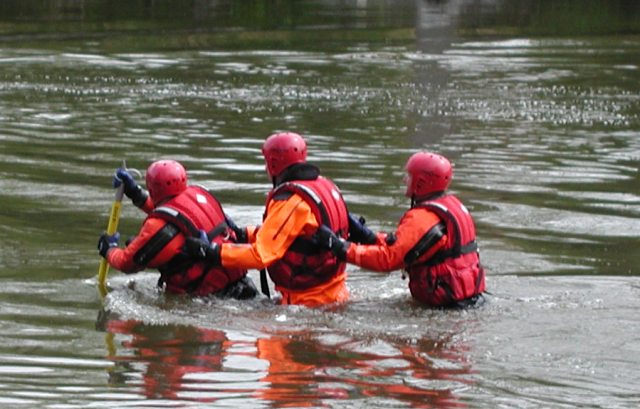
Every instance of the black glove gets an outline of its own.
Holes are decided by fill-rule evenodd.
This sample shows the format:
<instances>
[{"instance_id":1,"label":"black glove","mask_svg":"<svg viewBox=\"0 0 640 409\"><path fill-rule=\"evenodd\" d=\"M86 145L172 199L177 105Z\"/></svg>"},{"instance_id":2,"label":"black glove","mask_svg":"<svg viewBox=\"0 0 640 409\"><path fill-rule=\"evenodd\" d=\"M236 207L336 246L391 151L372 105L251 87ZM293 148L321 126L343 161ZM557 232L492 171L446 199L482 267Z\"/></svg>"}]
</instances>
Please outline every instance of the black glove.
<instances>
[{"instance_id":1,"label":"black glove","mask_svg":"<svg viewBox=\"0 0 640 409\"><path fill-rule=\"evenodd\" d=\"M333 254L341 260L345 260L347 251L351 243L340 238L329 228L325 225L321 225L318 229L314 236L317 243L321 246L332 251Z\"/></svg>"},{"instance_id":2,"label":"black glove","mask_svg":"<svg viewBox=\"0 0 640 409\"><path fill-rule=\"evenodd\" d=\"M236 243L248 243L248 235L246 227L242 228L236 225L234 221L227 215L225 215L225 219L227 224L234 232L236 236Z\"/></svg>"},{"instance_id":3,"label":"black glove","mask_svg":"<svg viewBox=\"0 0 640 409\"><path fill-rule=\"evenodd\" d=\"M250 299L254 298L258 294L258 290L253 282L250 277L246 276L245 277L233 283L231 283L218 293L215 294L222 298L232 298L240 300Z\"/></svg>"},{"instance_id":4,"label":"black glove","mask_svg":"<svg viewBox=\"0 0 640 409\"><path fill-rule=\"evenodd\" d=\"M389 246L393 245L397 240L397 237L395 233L393 232L392 232L388 234L385 239L385 243Z\"/></svg>"},{"instance_id":5,"label":"black glove","mask_svg":"<svg viewBox=\"0 0 640 409\"><path fill-rule=\"evenodd\" d=\"M97 246L100 255L104 258L106 258L108 253L109 249L113 248L118 247L118 242L121 235L117 232L112 235L108 235L105 231L100 237Z\"/></svg>"},{"instance_id":6,"label":"black glove","mask_svg":"<svg viewBox=\"0 0 640 409\"><path fill-rule=\"evenodd\" d=\"M378 241L375 233L365 226L366 221L363 216L358 218L350 212L348 216L349 220L349 241L360 244L374 244Z\"/></svg>"},{"instance_id":7,"label":"black glove","mask_svg":"<svg viewBox=\"0 0 640 409\"><path fill-rule=\"evenodd\" d=\"M199 260L207 261L211 266L220 266L221 262L220 257L220 245L217 243L210 243L205 234L202 230L200 237L187 237L183 249L184 253L193 258Z\"/></svg>"},{"instance_id":8,"label":"black glove","mask_svg":"<svg viewBox=\"0 0 640 409\"><path fill-rule=\"evenodd\" d=\"M139 207L143 205L149 194L139 185L138 185L132 175L124 168L117 168L114 174L113 183L113 187L117 188L123 185L124 187L124 194L131 199L134 204Z\"/></svg>"}]
</instances>

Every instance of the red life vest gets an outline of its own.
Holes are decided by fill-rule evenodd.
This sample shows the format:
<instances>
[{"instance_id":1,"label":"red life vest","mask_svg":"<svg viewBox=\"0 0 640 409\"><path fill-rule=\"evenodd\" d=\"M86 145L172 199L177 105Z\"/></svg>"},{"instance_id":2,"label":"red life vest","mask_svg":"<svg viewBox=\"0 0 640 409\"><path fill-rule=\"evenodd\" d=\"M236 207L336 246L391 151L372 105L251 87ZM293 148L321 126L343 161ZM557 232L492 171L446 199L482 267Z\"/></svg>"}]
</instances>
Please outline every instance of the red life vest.
<instances>
[{"instance_id":1,"label":"red life vest","mask_svg":"<svg viewBox=\"0 0 640 409\"><path fill-rule=\"evenodd\" d=\"M198 237L201 229L206 231L210 241L220 243L235 242L235 233L227 225L226 220L222 207L216 198L205 189L198 186L189 186L186 190L153 210L148 216L165 220L167 224L164 229L168 230L165 245L178 233L188 236ZM200 296L212 294L223 289L229 284L241 279L247 274L246 270L207 266L204 262L195 263L183 253L176 253L167 264L157 267L161 274L160 282L166 284L167 290L173 293L188 293ZM149 254L139 255L150 260L161 251L169 251L160 243L155 246L150 246ZM136 260L138 264L145 265L144 260Z\"/></svg>"},{"instance_id":2,"label":"red life vest","mask_svg":"<svg viewBox=\"0 0 640 409\"><path fill-rule=\"evenodd\" d=\"M275 284L291 290L302 290L311 288L327 281L345 269L346 263L340 260L330 251L320 246L312 240L312 236L301 236L296 239L281 259L270 265L267 269L271 278ZM286 198L293 194L299 195L310 207L318 222L327 226L340 237L347 238L349 226L347 208L339 190L334 183L321 176L314 180L298 180L281 184L271 191L267 198L267 209L270 201L282 198Z\"/></svg>"},{"instance_id":3,"label":"red life vest","mask_svg":"<svg viewBox=\"0 0 640 409\"><path fill-rule=\"evenodd\" d=\"M456 196L447 195L434 200L419 203L415 207L428 209L438 215L445 223L448 240L444 247L427 260L422 260L418 257L416 262L406 267L410 277L409 285L412 296L416 299L430 306L447 306L459 301L478 295L485 291L485 273L479 262L479 255L477 246L475 225L469 212Z\"/></svg>"}]
</instances>

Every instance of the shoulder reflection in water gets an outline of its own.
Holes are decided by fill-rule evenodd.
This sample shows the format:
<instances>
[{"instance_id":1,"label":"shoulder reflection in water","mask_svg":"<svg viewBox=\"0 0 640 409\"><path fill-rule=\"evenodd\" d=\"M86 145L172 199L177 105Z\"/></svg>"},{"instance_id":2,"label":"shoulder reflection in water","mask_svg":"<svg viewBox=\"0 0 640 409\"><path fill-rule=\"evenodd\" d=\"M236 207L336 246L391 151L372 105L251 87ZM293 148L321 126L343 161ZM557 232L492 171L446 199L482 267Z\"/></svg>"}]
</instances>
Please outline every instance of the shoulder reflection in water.
<instances>
[{"instance_id":1,"label":"shoulder reflection in water","mask_svg":"<svg viewBox=\"0 0 640 409\"><path fill-rule=\"evenodd\" d=\"M326 407L329 403L342 400L359 401L367 406L379 404L401 404L416 408L438 407L443 408L466 407L458 400L457 393L468 388L471 383L471 366L466 359L466 347L449 339L432 339L409 340L347 335L334 332L302 331L278 331L257 336L234 333L230 335L222 331L185 325L151 325L133 320L122 321L110 319L105 322L108 357L115 365L109 369L109 385L156 400L201 402L228 401L239 407L252 407L268 405L272 407Z\"/></svg>"}]
</instances>

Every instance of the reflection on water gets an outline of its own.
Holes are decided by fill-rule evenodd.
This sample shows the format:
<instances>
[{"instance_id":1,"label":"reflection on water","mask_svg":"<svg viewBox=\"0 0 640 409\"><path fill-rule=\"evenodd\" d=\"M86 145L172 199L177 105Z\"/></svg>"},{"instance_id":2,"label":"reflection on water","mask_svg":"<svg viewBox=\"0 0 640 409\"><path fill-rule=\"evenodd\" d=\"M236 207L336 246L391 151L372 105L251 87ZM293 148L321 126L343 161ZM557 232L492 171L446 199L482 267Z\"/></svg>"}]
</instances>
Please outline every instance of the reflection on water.
<instances>
[{"instance_id":1,"label":"reflection on water","mask_svg":"<svg viewBox=\"0 0 640 409\"><path fill-rule=\"evenodd\" d=\"M205 330L190 326L167 325L155 326L132 320L126 321L111 320L106 323L106 330L110 335L119 334L127 335L127 339L116 345L113 337L107 338L108 342L114 343L108 346L114 353L108 358L114 361L115 366L109 369L109 383L115 386L131 385L140 388L142 394L149 399L178 399L182 393L187 393L198 386L198 382L190 383L199 378L198 374L217 373L222 369L223 347L225 343L229 346L224 332L216 330Z\"/></svg>"},{"instance_id":2,"label":"reflection on water","mask_svg":"<svg viewBox=\"0 0 640 409\"><path fill-rule=\"evenodd\" d=\"M466 351L449 350L450 340L421 339L412 341L376 339L356 339L337 333L308 330L266 332L257 337L183 325L148 325L139 321L110 319L106 323L109 357L115 366L108 368L109 384L138 391L148 399L212 402L222 399L227 403L237 400L238 407L254 407L260 401L272 402L275 407L323 407L328 403L344 400L363 399L374 405L395 402L403 402L414 408L447 407L462 407L453 391L467 388L473 381L466 377L470 371L469 364L462 361Z\"/></svg>"},{"instance_id":3,"label":"reflection on water","mask_svg":"<svg viewBox=\"0 0 640 409\"><path fill-rule=\"evenodd\" d=\"M39 9L21 1L0 1L0 402L3 407L411 407L638 407L639 303L640 138L640 41L637 32L639 2L632 1L331 1L232 2L228 1L160 2L132 1L124 5L69 0L40 2ZM475 311L431 311L414 304L398 271L386 276L349 266L350 304L336 309L281 308L265 298L244 302L171 297L155 289L157 275L149 271L130 278L112 270L109 293L103 301L95 289L98 235L105 227L112 198L111 175L124 157L130 166L142 168L155 159L172 157L185 163L192 181L213 189L238 224L260 224L268 183L260 151L264 138L275 130L296 130L308 137L311 160L340 185L351 211L364 215L372 229L391 230L408 206L401 184L404 162L416 149L429 148L444 153L456 163L453 190L464 199L475 216L490 296L487 305ZM125 237L136 232L142 219L138 210L125 202L119 230Z\"/></svg>"},{"instance_id":4,"label":"reflection on water","mask_svg":"<svg viewBox=\"0 0 640 409\"><path fill-rule=\"evenodd\" d=\"M280 307L265 298L246 301L210 299L190 299L157 293L153 286L153 274L145 274L134 282L112 279L113 289L105 301L106 309L99 314L96 327L105 333L106 358L114 364L107 368L110 384L123 393L142 394L148 399L208 403L233 404L239 407L255 407L269 401L276 407L321 407L337 405L346 400L360 402L357 407L374 407L404 403L416 408L437 407L459 407L458 391L467 390L474 382L469 356L470 348L462 334L467 330L458 322L425 333L419 326L425 319L422 307L411 308L416 314L413 318L401 312L410 298L374 306L383 318L377 323L367 318L375 298L360 300L360 306L312 310L304 307ZM404 324L395 328L388 328L387 319L398 314L404 315ZM368 327L361 324L362 319L370 320ZM142 322L129 316L146 318ZM389 329L386 334L380 332L385 327Z\"/></svg>"}]
</instances>

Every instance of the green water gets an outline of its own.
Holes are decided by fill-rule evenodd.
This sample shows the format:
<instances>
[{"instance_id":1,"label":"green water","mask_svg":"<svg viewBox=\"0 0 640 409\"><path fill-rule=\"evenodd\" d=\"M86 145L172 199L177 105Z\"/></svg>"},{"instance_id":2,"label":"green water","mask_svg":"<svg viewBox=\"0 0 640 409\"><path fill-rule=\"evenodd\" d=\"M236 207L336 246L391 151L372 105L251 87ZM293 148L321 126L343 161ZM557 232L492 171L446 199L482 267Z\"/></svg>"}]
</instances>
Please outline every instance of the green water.
<instances>
[{"instance_id":1,"label":"green water","mask_svg":"<svg viewBox=\"0 0 640 409\"><path fill-rule=\"evenodd\" d=\"M440 407L631 408L639 406L638 346L640 178L640 7L632 1L373 1L319 2L141 1L66 1L3 1L0 7L0 282L0 406L34 408L135 407ZM398 271L386 276L349 266L350 304L338 309L281 308L265 298L243 303L173 297L157 292L154 271L128 277L111 270L109 295L103 300L96 291L97 237L105 229L113 194L111 175L122 160L141 170L160 157L183 161L192 181L214 190L230 215L240 224L259 224L269 183L259 149L265 137L277 130L293 130L307 137L310 159L339 184L352 212L364 215L373 229L392 230L408 205L402 185L403 164L418 149L432 149L450 157L456 166L452 190L464 200L476 218L482 260L488 271L489 304L481 309L464 312L431 311L414 304ZM135 234L144 216L128 202L124 204L120 229L123 237Z\"/></svg>"}]
</instances>

